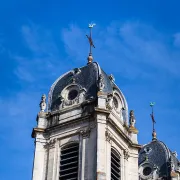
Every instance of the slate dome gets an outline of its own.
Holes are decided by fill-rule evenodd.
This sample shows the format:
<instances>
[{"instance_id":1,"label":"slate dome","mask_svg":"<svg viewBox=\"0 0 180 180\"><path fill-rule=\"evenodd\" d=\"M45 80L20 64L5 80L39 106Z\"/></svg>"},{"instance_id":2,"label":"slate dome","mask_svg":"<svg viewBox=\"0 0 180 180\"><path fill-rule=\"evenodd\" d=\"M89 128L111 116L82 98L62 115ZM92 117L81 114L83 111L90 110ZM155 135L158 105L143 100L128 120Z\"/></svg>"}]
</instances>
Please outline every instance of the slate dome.
<instances>
[{"instance_id":1,"label":"slate dome","mask_svg":"<svg viewBox=\"0 0 180 180\"><path fill-rule=\"evenodd\" d=\"M156 167L158 171L158 177L161 177L167 179L170 177L171 169L172 171L171 166L174 166L174 168L178 167L178 160L165 144L161 141L157 140L154 140L148 144L144 145L141 149L139 153L139 163L138 161L140 172L141 170L140 175L144 176L143 177L142 179L146 179L146 177L147 175L147 179L149 178L148 176L151 174L150 171L146 174L146 169L150 169L153 171Z\"/></svg>"},{"instance_id":2,"label":"slate dome","mask_svg":"<svg viewBox=\"0 0 180 180\"><path fill-rule=\"evenodd\" d=\"M76 68L70 71L69 71L58 78L53 84L50 89L49 95L48 98L48 111L52 111L57 110L60 104L61 104L61 100L60 95L65 88L69 86L74 84L74 86L77 85L80 87L85 89L85 100L92 99L96 99L97 97L97 92L98 92L101 85L99 84L101 83L103 84L101 88L101 92L109 94L113 93L113 90L116 89L121 96L122 102L123 100L124 107L127 111L127 104L124 96L121 91L114 82L114 80L113 75L109 76L102 70L97 62L94 62L80 68ZM72 91L71 95L72 93L71 99L76 93L74 89L74 94Z\"/></svg>"}]
</instances>

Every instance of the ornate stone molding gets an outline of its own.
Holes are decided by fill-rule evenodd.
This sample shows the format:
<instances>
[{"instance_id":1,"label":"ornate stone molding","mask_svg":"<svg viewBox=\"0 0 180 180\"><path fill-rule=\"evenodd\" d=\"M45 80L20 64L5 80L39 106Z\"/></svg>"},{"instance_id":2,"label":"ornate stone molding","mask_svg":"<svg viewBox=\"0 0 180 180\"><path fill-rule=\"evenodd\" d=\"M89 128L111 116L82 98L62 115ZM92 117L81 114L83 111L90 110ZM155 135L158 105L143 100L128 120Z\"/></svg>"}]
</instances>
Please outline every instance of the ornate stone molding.
<instances>
[{"instance_id":1,"label":"ornate stone molding","mask_svg":"<svg viewBox=\"0 0 180 180\"><path fill-rule=\"evenodd\" d=\"M129 152L126 148L124 151L124 159L128 160L129 158L130 157Z\"/></svg>"},{"instance_id":2,"label":"ornate stone molding","mask_svg":"<svg viewBox=\"0 0 180 180\"><path fill-rule=\"evenodd\" d=\"M91 128L86 128L84 129L83 129L79 131L83 138L89 138L90 136Z\"/></svg>"},{"instance_id":3,"label":"ornate stone molding","mask_svg":"<svg viewBox=\"0 0 180 180\"><path fill-rule=\"evenodd\" d=\"M102 74L100 74L99 77L99 90L102 91L105 85L104 84L104 79Z\"/></svg>"},{"instance_id":4,"label":"ornate stone molding","mask_svg":"<svg viewBox=\"0 0 180 180\"><path fill-rule=\"evenodd\" d=\"M55 142L56 144L57 139L52 139L48 141L47 141L45 145L43 146L47 149L50 149L55 147Z\"/></svg>"},{"instance_id":5,"label":"ornate stone molding","mask_svg":"<svg viewBox=\"0 0 180 180\"><path fill-rule=\"evenodd\" d=\"M112 94L108 94L107 96L106 103L106 108L110 110L112 110L113 106L112 104L113 96Z\"/></svg>"},{"instance_id":6,"label":"ornate stone molding","mask_svg":"<svg viewBox=\"0 0 180 180\"><path fill-rule=\"evenodd\" d=\"M109 141L107 142L111 143L112 137L113 137L111 133L107 130L105 131L106 141Z\"/></svg>"}]
</instances>

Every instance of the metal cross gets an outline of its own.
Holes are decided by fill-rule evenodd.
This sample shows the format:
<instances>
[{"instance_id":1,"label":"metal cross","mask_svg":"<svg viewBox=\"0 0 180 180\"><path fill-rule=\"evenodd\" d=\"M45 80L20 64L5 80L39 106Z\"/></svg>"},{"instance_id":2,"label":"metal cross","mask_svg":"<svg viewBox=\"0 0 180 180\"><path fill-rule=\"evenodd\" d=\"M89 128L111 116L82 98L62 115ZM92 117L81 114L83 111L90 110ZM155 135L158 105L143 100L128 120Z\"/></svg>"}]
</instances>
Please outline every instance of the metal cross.
<instances>
[{"instance_id":1,"label":"metal cross","mask_svg":"<svg viewBox=\"0 0 180 180\"><path fill-rule=\"evenodd\" d=\"M153 106L155 105L155 102L150 102L150 105L152 109L152 113L150 114L153 124L153 132L155 132L155 125L154 125L156 122L154 118Z\"/></svg>"},{"instance_id":2,"label":"metal cross","mask_svg":"<svg viewBox=\"0 0 180 180\"><path fill-rule=\"evenodd\" d=\"M89 25L90 31L90 35L88 35L90 36L86 35L89 41L90 46L90 50L89 54L92 55L92 47L95 48L94 43L93 45L92 34L92 28L97 24L92 23L90 24Z\"/></svg>"}]
</instances>

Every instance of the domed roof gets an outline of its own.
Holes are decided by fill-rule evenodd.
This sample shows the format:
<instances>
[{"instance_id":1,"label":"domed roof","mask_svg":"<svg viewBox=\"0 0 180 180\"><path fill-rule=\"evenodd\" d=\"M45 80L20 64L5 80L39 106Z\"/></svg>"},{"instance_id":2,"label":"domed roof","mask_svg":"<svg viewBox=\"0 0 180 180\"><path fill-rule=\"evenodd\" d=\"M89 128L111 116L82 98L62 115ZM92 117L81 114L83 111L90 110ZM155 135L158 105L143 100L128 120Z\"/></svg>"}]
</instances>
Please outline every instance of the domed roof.
<instances>
[{"instance_id":1,"label":"domed roof","mask_svg":"<svg viewBox=\"0 0 180 180\"><path fill-rule=\"evenodd\" d=\"M112 90L115 89L121 94L125 108L127 108L127 104L125 99L122 93L113 81L113 77L112 76L108 76L100 67L96 61L85 66L80 68L76 68L68 72L61 76L55 81L51 87L49 94L48 101L48 111L52 111L57 109L61 102L60 97L60 95L64 88L73 83L78 85L86 90L85 99L85 100L98 98L97 97L97 93L101 87L101 91L105 93L110 94L114 91ZM103 83L102 88L100 84L100 83Z\"/></svg>"},{"instance_id":2,"label":"domed roof","mask_svg":"<svg viewBox=\"0 0 180 180\"><path fill-rule=\"evenodd\" d=\"M170 175L171 169L171 165L172 163L176 170L176 168L178 165L178 160L174 155L162 141L154 140L148 144L144 145L141 149L139 153L139 157L138 161L139 167L140 167L145 164L149 164L148 163L153 165L153 167L157 167L159 171L159 177L169 177Z\"/></svg>"}]
</instances>

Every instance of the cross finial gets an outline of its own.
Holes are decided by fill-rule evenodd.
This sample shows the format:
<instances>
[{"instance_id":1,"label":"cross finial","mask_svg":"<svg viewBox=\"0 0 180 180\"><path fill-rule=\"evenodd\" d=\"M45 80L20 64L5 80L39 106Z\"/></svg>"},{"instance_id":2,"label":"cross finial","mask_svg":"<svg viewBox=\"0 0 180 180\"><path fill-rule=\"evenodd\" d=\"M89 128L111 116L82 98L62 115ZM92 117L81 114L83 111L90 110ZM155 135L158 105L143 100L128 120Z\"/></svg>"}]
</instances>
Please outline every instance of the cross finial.
<instances>
[{"instance_id":1,"label":"cross finial","mask_svg":"<svg viewBox=\"0 0 180 180\"><path fill-rule=\"evenodd\" d=\"M90 23L89 26L90 31L90 35L88 35L90 36L86 35L89 41L90 46L90 50L88 58L88 64L92 62L93 59L92 54L92 47L95 48L94 43L93 45L92 34L92 28L97 24L93 23Z\"/></svg>"},{"instance_id":2,"label":"cross finial","mask_svg":"<svg viewBox=\"0 0 180 180\"><path fill-rule=\"evenodd\" d=\"M150 102L150 105L152 109L152 113L150 115L152 120L153 126L152 139L152 140L156 140L157 139L156 135L157 136L155 129L155 124L156 122L154 118L154 113L153 108L155 104L155 102Z\"/></svg>"}]
</instances>

